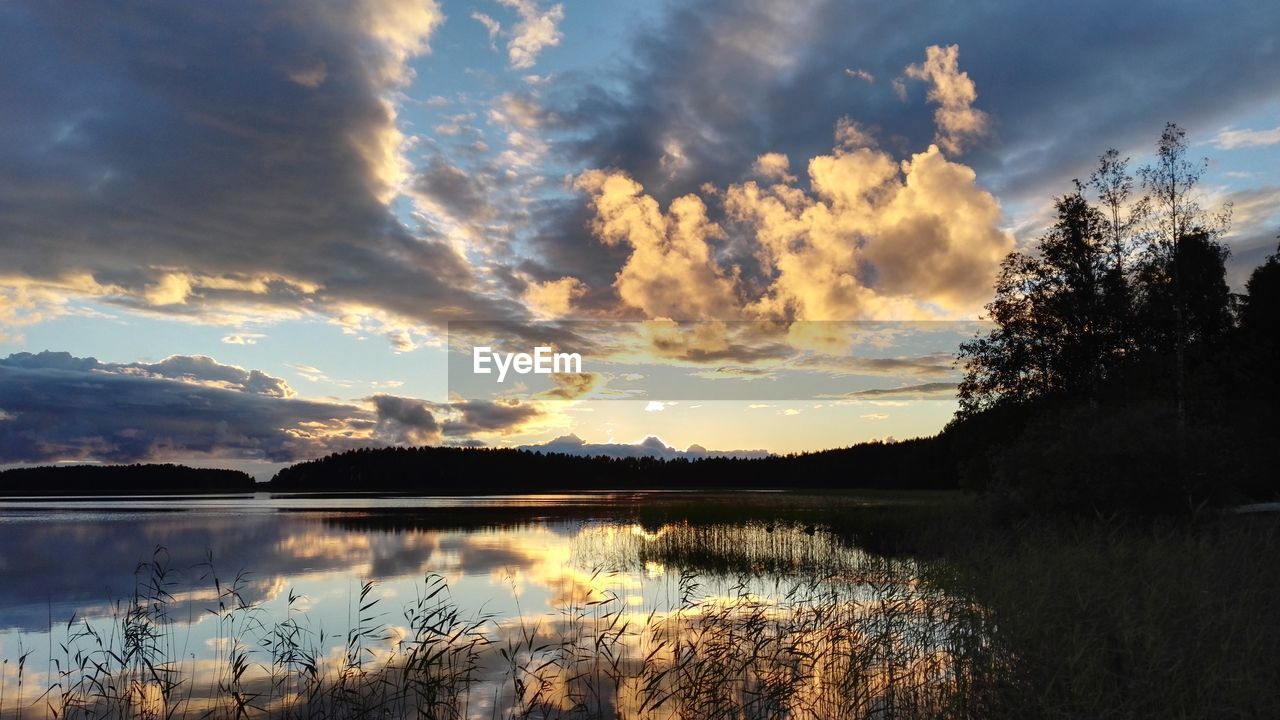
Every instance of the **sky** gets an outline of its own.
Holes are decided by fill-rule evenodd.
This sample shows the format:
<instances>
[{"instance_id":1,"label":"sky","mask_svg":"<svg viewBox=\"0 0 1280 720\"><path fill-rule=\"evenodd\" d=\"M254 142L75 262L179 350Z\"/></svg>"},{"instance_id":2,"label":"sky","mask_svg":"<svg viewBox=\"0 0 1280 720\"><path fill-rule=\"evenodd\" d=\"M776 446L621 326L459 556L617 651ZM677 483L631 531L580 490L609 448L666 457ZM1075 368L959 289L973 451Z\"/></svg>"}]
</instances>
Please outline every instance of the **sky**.
<instances>
[{"instance_id":1,"label":"sky","mask_svg":"<svg viewBox=\"0 0 1280 720\"><path fill-rule=\"evenodd\" d=\"M1194 155L1209 160L1200 188L1205 207L1233 206L1228 275L1235 289L1276 245L1280 214L1280 6L1266 2L988 3L737 0L547 2L540 0L364 0L203 4L155 2L17 2L0 4L0 358L0 463L180 461L269 473L280 465L354 447L394 444L540 446L578 452L803 451L936 433L954 413L955 347L981 317L1001 257L1033 243L1049 222L1052 204L1112 146L1141 167L1167 121L1186 128ZM584 355L583 372L477 384L465 370L478 339L513 352L545 343Z\"/></svg>"}]
</instances>

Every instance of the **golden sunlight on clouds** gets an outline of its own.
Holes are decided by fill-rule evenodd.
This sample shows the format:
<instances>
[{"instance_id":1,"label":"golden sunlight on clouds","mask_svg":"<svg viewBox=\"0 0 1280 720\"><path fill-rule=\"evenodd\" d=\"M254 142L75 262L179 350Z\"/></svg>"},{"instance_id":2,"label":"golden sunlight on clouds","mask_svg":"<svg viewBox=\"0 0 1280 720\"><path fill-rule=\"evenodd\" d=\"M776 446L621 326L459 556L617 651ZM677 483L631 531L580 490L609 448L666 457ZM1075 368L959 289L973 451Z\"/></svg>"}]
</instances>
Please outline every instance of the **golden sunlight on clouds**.
<instances>
[{"instance_id":1,"label":"golden sunlight on clouds","mask_svg":"<svg viewBox=\"0 0 1280 720\"><path fill-rule=\"evenodd\" d=\"M707 217L705 204L694 194L675 199L666 214L638 183L619 172L590 171L578 179L577 186L591 193L597 216L592 228L605 244L628 243L634 250L613 283L623 302L653 318L707 319L758 318L777 320L913 319L974 316L987 296L999 261L1013 248L1013 238L999 227L1001 212L997 199L977 185L973 169L947 159L935 145L899 164L882 149L841 147L809 161L810 192L787 181L782 157L763 155L756 168L784 179L764 188L755 181L730 186L723 196L727 215L752 233L758 258L773 279L762 294L740 300L747 289L738 283L738 270L719 265L710 244L725 237L724 231ZM842 145L858 135L844 132Z\"/></svg>"},{"instance_id":2,"label":"golden sunlight on clouds","mask_svg":"<svg viewBox=\"0 0 1280 720\"><path fill-rule=\"evenodd\" d=\"M786 183L792 183L797 180L789 171L789 159L784 153L770 152L759 156L753 166L754 172L763 179Z\"/></svg>"},{"instance_id":3,"label":"golden sunlight on clouds","mask_svg":"<svg viewBox=\"0 0 1280 720\"><path fill-rule=\"evenodd\" d=\"M558 279L537 283L531 283L525 292L524 297L536 314L551 318L568 315L572 310L573 302L585 294L587 287L576 278L566 276Z\"/></svg>"},{"instance_id":4,"label":"golden sunlight on clouds","mask_svg":"<svg viewBox=\"0 0 1280 720\"><path fill-rule=\"evenodd\" d=\"M564 17L564 6L557 3L544 11L538 8L534 0L499 0L500 3L516 10L520 18L514 29L508 48L509 61L512 67L518 69L528 69L534 66L538 56L545 48L558 45L563 36L558 26Z\"/></svg>"},{"instance_id":5,"label":"golden sunlight on clouds","mask_svg":"<svg viewBox=\"0 0 1280 720\"><path fill-rule=\"evenodd\" d=\"M397 126L397 109L391 93L411 82L415 74L409 64L410 58L430 52L429 38L446 19L438 4L432 0L365 0L351 5L339 5L330 21L337 28L359 27L376 42L371 60L371 69L379 84L388 95L380 101L382 117L378 128L364 135L350 137L350 141L367 163L374 183L373 194L384 203L390 203L400 191L410 168L400 151L405 138Z\"/></svg>"},{"instance_id":6,"label":"golden sunlight on clouds","mask_svg":"<svg viewBox=\"0 0 1280 720\"><path fill-rule=\"evenodd\" d=\"M949 153L959 154L967 143L986 134L989 120L986 114L972 106L977 98L976 86L966 73L960 71L958 65L959 45L951 45L945 48L938 46L927 47L925 63L909 65L905 70L906 76L929 83L928 99L939 106L935 112L935 122L937 127L936 142Z\"/></svg>"},{"instance_id":7,"label":"golden sunlight on clouds","mask_svg":"<svg viewBox=\"0 0 1280 720\"><path fill-rule=\"evenodd\" d=\"M628 244L633 252L617 275L614 285L625 304L643 311L648 317L686 319L722 318L737 305L733 276L724 272L713 260L709 241L723 238L723 230L707 218L707 209L701 198L691 194L675 199L665 214L655 199L643 192L643 186L623 173L591 170L578 177L574 186L591 194L596 215L593 231L607 245Z\"/></svg>"},{"instance_id":8,"label":"golden sunlight on clouds","mask_svg":"<svg viewBox=\"0 0 1280 720\"><path fill-rule=\"evenodd\" d=\"M588 193L595 216L591 229L604 245L630 245L631 253L613 284L623 304L652 318L806 320L897 320L974 317L987 297L1000 260L1014 247L1012 235L1000 229L1001 207L994 196L977 185L974 170L945 156L987 131L987 115L971 107L978 94L971 79L958 68L958 46L930 46L924 64L908 66L906 75L930 83L929 100L939 105L935 115L938 143L901 161L878 147L870 133L847 116L836 123L834 150L809 160L807 190L791 172L788 156L773 151L759 155L751 169L762 180L730 185L722 194L725 213L735 231L746 232L765 275L765 283L742 280L740 267L723 264L717 257L716 246L730 239L726 230L708 216L707 204L696 194L674 198L665 212L637 181L619 171L591 170L579 176L573 186ZM571 278L561 278L554 287L534 291L559 302L574 285Z\"/></svg>"}]
</instances>

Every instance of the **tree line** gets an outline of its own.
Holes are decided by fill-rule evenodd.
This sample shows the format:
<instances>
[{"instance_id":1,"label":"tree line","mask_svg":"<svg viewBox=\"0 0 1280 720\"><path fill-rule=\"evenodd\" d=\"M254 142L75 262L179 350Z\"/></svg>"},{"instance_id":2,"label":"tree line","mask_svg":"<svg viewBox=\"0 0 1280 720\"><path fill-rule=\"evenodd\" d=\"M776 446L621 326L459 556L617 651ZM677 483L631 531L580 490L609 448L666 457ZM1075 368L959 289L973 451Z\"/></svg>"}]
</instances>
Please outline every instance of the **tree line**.
<instances>
[{"instance_id":1,"label":"tree line","mask_svg":"<svg viewBox=\"0 0 1280 720\"><path fill-rule=\"evenodd\" d=\"M173 464L134 464L130 465L74 465L16 468L0 471L0 497L123 495L148 495L190 493L253 493L257 487L254 478L247 473L230 469L196 468Z\"/></svg>"},{"instance_id":2,"label":"tree line","mask_svg":"<svg viewBox=\"0 0 1280 720\"><path fill-rule=\"evenodd\" d=\"M580 456L503 448L399 447L357 449L286 467L274 476L268 488L275 492L404 492L435 495L664 489L690 490L739 489L909 488L916 489L954 487L957 482L944 448L928 438L894 443L875 442L819 452L754 458L713 457L697 459L640 457Z\"/></svg>"}]
</instances>

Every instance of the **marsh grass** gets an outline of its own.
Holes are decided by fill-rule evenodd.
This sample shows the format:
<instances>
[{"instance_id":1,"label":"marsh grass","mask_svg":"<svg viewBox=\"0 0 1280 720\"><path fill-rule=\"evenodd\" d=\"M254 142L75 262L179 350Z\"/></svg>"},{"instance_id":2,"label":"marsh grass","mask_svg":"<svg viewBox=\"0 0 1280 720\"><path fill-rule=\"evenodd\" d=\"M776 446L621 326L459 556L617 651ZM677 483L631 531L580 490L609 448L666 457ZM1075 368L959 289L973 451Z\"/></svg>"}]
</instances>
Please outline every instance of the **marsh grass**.
<instances>
[{"instance_id":1,"label":"marsh grass","mask_svg":"<svg viewBox=\"0 0 1280 720\"><path fill-rule=\"evenodd\" d=\"M353 594L347 630L336 637L314 627L291 590L282 613L245 601L248 573L222 582L210 559L198 572L212 590L198 599L218 625L212 657L189 652L182 632L194 595L179 593L163 547L139 569L135 591L113 607L111 622L71 618L42 695L11 681L27 655L7 665L9 694L0 696L0 716L71 718L593 718L679 719L819 718L940 718L1277 717L1279 631L1273 604L1280 591L1275 523L1231 520L1196 528L1118 528L1099 525L953 540L946 561L866 553L846 543L850 534L884 533L869 520L857 531L787 522L672 523L653 529L585 525L574 546L574 564L593 568L582 592L565 592L553 612L519 612L512 618L472 613L455 601L443 576L427 575L409 603L391 608L369 581ZM667 600L641 605L609 588L618 587L607 568L656 572L668 586Z\"/></svg>"}]
</instances>

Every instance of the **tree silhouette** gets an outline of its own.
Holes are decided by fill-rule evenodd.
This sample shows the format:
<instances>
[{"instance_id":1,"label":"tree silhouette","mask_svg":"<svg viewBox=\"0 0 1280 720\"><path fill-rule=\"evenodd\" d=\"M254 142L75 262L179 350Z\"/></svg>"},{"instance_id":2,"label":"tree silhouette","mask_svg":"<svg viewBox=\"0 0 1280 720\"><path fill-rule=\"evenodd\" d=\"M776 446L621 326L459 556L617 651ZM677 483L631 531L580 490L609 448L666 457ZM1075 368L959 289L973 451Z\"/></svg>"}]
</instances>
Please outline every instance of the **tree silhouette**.
<instances>
[{"instance_id":1,"label":"tree silhouette","mask_svg":"<svg viewBox=\"0 0 1280 720\"><path fill-rule=\"evenodd\" d=\"M1165 303L1172 314L1172 348L1175 359L1175 404L1179 433L1185 433L1186 425L1186 348L1188 340L1187 305L1190 297L1183 285L1183 272L1194 267L1185 261L1194 257L1209 258L1206 246L1216 245L1215 240L1228 229L1230 218L1229 203L1218 215L1210 216L1199 205L1196 188L1208 164L1208 159L1193 161L1187 158L1188 146L1185 130L1171 122L1166 125L1158 142L1156 160L1141 170L1143 184L1151 194L1153 209L1152 241L1149 245L1148 273L1144 285L1149 297ZM1183 251L1184 241L1203 247L1197 250ZM1164 350L1166 345L1157 345L1155 349Z\"/></svg>"},{"instance_id":2,"label":"tree silhouette","mask_svg":"<svg viewBox=\"0 0 1280 720\"><path fill-rule=\"evenodd\" d=\"M1264 263L1255 269L1246 283L1246 295L1241 302L1240 317L1242 329L1253 342L1268 342L1273 345L1280 340L1280 246L1277 252L1267 257Z\"/></svg>"},{"instance_id":3,"label":"tree silhouette","mask_svg":"<svg viewBox=\"0 0 1280 720\"><path fill-rule=\"evenodd\" d=\"M1002 264L994 300L986 307L997 329L961 345L960 356L967 374L959 389L961 415L970 415L1001 403L1022 403L1042 397L1080 391L1093 397L1097 383L1106 378L1123 357L1128 342L1122 321L1129 289L1116 266L1119 259L1109 242L1107 218L1087 201L1079 184L1076 191L1056 200L1057 222L1039 241L1036 256L1013 252Z\"/></svg>"}]
</instances>

